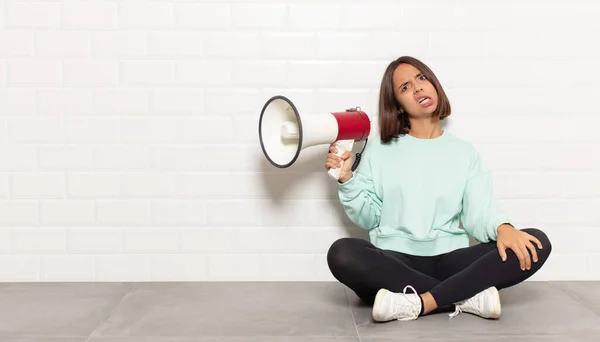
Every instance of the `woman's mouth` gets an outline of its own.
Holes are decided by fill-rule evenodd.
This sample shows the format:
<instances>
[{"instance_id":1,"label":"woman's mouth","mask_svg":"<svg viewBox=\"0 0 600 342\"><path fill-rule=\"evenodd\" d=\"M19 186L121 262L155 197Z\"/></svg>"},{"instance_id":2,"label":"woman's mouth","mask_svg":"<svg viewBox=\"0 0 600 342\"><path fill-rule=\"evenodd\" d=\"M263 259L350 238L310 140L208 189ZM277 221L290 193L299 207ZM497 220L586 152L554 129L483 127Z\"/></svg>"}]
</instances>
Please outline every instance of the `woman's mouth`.
<instances>
[{"instance_id":1,"label":"woman's mouth","mask_svg":"<svg viewBox=\"0 0 600 342\"><path fill-rule=\"evenodd\" d=\"M430 97L427 96L420 98L418 101L421 106L426 107L430 106L432 103L432 101Z\"/></svg>"}]
</instances>

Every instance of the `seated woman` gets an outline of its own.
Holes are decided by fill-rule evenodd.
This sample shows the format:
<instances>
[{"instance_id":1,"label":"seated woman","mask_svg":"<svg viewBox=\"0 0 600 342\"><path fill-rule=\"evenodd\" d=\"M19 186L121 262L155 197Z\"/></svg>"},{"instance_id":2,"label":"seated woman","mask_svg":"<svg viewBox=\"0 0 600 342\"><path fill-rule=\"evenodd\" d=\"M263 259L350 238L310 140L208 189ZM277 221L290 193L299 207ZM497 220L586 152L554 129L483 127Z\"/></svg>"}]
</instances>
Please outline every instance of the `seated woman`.
<instances>
[{"instance_id":1,"label":"seated woman","mask_svg":"<svg viewBox=\"0 0 600 342\"><path fill-rule=\"evenodd\" d=\"M354 291L359 297L373 305L374 321L413 320L433 312L453 311L450 317L465 312L492 319L500 317L501 305L498 291L522 282L539 270L549 257L552 247L545 233L536 228L516 229L493 197L491 171L472 144L442 129L440 122L452 113L449 101L439 81L430 68L416 58L404 56L390 63L385 72L381 83L379 103L379 138L370 139L358 168L352 173L352 153L346 151L341 157L335 156L336 148L332 143L325 168L336 168L344 161L339 180L339 199L351 221L369 232L370 241L354 238L342 238L334 242L328 252L327 261L333 276ZM469 235L481 243L469 247Z\"/></svg>"}]
</instances>

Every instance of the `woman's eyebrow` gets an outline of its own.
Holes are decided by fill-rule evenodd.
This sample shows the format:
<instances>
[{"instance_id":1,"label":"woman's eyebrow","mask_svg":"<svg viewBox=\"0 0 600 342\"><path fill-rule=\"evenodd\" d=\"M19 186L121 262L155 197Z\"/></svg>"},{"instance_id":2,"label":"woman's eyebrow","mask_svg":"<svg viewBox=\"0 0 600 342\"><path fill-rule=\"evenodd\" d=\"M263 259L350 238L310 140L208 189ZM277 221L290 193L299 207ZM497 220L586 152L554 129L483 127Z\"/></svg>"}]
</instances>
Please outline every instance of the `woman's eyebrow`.
<instances>
[{"instance_id":1,"label":"woman's eyebrow","mask_svg":"<svg viewBox=\"0 0 600 342\"><path fill-rule=\"evenodd\" d=\"M407 81L403 83L398 87L400 88L406 84L407 83L409 82ZM422 73L418 73L418 74L413 77L416 78L422 75Z\"/></svg>"}]
</instances>

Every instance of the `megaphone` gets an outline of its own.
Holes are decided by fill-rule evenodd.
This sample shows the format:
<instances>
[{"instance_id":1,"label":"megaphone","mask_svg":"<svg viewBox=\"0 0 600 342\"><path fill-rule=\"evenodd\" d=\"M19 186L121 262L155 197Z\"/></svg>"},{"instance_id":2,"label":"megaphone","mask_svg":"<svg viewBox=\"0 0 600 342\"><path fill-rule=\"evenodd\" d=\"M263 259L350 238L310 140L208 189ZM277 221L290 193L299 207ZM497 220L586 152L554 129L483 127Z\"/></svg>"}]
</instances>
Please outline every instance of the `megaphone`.
<instances>
[{"instance_id":1,"label":"megaphone","mask_svg":"<svg viewBox=\"0 0 600 342\"><path fill-rule=\"evenodd\" d=\"M365 112L361 111L360 107L347 109L343 111L319 114L301 115L294 104L286 97L279 94L270 98L263 106L260 116L258 129L261 148L268 161L274 166L280 168L286 168L292 165L298 158L302 150L316 145L336 143L337 155L341 156L345 151L352 151L355 142L367 139L370 133L371 127L370 119ZM338 180L341 168L330 169L328 173L333 179ZM359 161L357 157L355 164Z\"/></svg>"}]
</instances>

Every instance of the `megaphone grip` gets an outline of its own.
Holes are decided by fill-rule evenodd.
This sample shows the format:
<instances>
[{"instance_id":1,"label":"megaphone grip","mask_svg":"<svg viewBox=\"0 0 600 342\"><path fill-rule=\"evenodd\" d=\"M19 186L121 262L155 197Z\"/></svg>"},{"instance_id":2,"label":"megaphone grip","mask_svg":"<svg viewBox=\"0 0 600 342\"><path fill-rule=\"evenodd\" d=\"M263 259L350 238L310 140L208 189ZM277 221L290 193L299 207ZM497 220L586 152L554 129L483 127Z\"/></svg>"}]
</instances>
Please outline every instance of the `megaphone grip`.
<instances>
[{"instance_id":1,"label":"megaphone grip","mask_svg":"<svg viewBox=\"0 0 600 342\"><path fill-rule=\"evenodd\" d=\"M335 154L336 155L340 157L347 151L352 151L352 149L354 144L354 140L340 140L335 143L337 150ZM339 180L340 173L343 167L345 162L342 160L339 168L333 168L329 169L328 173L333 179L338 180Z\"/></svg>"}]
</instances>

